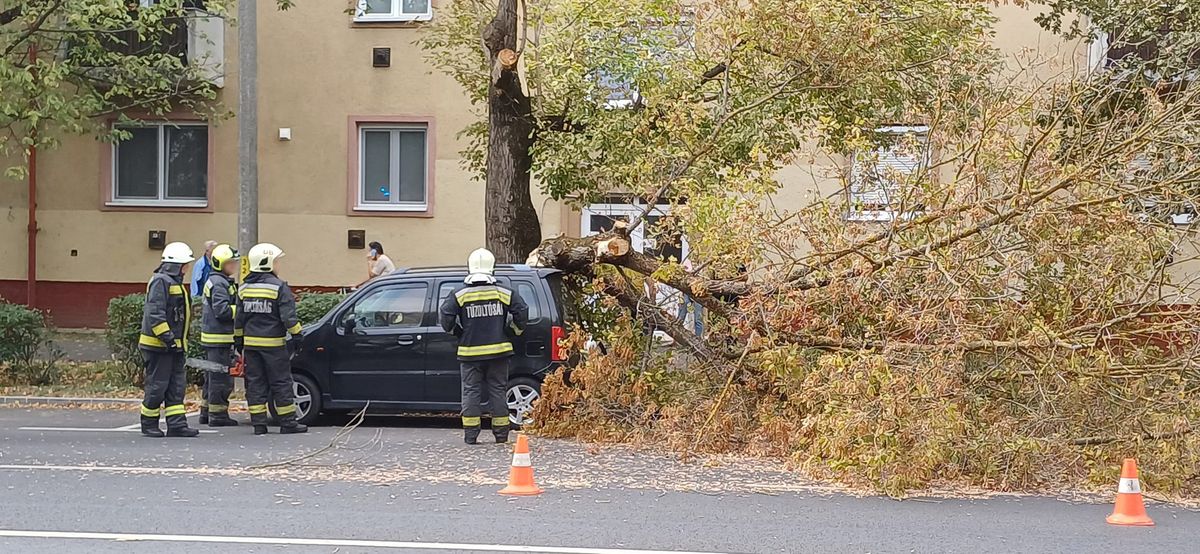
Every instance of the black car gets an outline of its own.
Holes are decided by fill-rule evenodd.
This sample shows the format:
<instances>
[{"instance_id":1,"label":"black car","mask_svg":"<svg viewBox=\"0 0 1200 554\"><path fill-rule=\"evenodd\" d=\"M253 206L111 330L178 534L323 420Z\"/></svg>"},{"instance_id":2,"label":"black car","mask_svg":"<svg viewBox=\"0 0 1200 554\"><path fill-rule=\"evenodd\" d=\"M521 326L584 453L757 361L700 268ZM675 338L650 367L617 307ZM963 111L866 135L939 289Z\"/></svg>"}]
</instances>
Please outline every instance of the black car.
<instances>
[{"instance_id":1,"label":"black car","mask_svg":"<svg viewBox=\"0 0 1200 554\"><path fill-rule=\"evenodd\" d=\"M315 323L304 328L302 340L292 362L299 419L308 424L321 413L356 411L370 401L370 413L390 413L424 411L459 411L461 407L460 374L455 336L442 330L438 322L438 310L443 300L465 284L466 268L403 269L370 281ZM513 339L515 353L509 378L508 405L515 422L524 422L532 402L538 398L542 379L564 362L563 352L556 346L564 335L561 273L557 270L515 265L497 266L495 274L499 284L516 291L529 306L529 325L522 335Z\"/></svg>"}]
</instances>

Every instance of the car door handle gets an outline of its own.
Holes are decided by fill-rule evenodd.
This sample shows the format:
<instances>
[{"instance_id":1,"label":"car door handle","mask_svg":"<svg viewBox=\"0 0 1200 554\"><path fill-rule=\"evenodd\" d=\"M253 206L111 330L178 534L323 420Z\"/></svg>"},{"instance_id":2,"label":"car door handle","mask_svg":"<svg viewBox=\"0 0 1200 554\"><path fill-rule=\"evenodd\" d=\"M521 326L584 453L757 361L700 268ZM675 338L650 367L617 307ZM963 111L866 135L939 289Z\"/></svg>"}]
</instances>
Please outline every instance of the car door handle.
<instances>
[{"instance_id":1,"label":"car door handle","mask_svg":"<svg viewBox=\"0 0 1200 554\"><path fill-rule=\"evenodd\" d=\"M415 344L417 341L421 340L421 335L400 335L397 339L397 344L400 345L406 346Z\"/></svg>"}]
</instances>

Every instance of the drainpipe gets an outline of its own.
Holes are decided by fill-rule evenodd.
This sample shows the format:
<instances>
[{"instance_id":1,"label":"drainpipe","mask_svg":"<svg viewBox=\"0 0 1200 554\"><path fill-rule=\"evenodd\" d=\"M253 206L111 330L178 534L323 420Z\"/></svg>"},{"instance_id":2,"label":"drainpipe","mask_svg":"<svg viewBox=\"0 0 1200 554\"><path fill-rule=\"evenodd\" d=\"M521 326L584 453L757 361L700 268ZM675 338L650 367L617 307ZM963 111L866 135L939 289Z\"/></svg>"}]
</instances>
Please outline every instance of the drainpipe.
<instances>
[{"instance_id":1,"label":"drainpipe","mask_svg":"<svg viewBox=\"0 0 1200 554\"><path fill-rule=\"evenodd\" d=\"M27 233L28 237L27 254L27 287L26 304L31 308L37 309L37 276L36 272L37 236L38 230L36 209L37 205L37 160L36 129L31 129L30 136L34 139L28 148L27 154L28 174L28 222ZM31 64L35 63L37 58L37 49L35 44L30 44L29 49L29 58Z\"/></svg>"}]
</instances>

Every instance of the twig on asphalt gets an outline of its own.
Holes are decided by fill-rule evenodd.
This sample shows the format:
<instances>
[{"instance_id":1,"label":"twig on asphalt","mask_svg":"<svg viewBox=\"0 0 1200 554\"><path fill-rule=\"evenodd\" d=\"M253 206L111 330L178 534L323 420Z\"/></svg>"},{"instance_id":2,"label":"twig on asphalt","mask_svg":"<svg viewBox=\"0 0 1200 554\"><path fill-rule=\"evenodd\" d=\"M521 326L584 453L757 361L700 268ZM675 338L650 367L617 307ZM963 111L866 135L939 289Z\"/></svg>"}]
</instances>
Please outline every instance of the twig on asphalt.
<instances>
[{"instance_id":1,"label":"twig on asphalt","mask_svg":"<svg viewBox=\"0 0 1200 554\"><path fill-rule=\"evenodd\" d=\"M246 469L265 469L293 465L305 466L301 462L314 458L332 450L338 449L342 440L346 438L361 425L365 418L365 414L370 404L369 400L365 406L344 426L337 433L327 445L315 451L283 461L265 464L250 466ZM380 441L382 434L378 429L374 438L360 446L350 448L354 450L361 449Z\"/></svg>"}]
</instances>

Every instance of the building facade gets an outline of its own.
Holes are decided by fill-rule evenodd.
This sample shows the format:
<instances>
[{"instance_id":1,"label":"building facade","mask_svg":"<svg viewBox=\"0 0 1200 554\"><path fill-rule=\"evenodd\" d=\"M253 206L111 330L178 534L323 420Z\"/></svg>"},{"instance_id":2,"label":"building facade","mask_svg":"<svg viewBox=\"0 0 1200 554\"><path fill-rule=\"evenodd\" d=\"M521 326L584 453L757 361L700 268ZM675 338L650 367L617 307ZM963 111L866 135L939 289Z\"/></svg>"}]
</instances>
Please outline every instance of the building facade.
<instances>
[{"instance_id":1,"label":"building facade","mask_svg":"<svg viewBox=\"0 0 1200 554\"><path fill-rule=\"evenodd\" d=\"M280 274L298 288L337 288L355 285L367 276L364 242L379 241L400 267L457 264L483 243L484 186L461 167L457 133L477 117L458 84L429 65L415 42L427 21L437 17L438 0L371 0L373 14L346 14L344 2L306 2L280 13L268 2L259 3L259 139L260 238L288 251ZM36 301L60 327L101 327L109 298L141 290L159 255L151 239L186 242L199 252L206 240L236 243L238 201L237 126L233 119L212 123L178 113L170 125L153 123L129 129L132 138L115 146L86 137L67 137L60 148L38 155ZM0 296L12 302L27 302L27 194L23 184L12 180L0 188L0 246L6 254L0 268ZM1032 13L1009 6L1000 7L997 38L1003 51L1015 56L1027 49L1060 52L1065 64L1087 65L1088 47L1068 44L1036 26ZM589 233L631 208L620 200L573 210L533 192L544 235ZM799 207L817 195L830 195L845 187L842 180L812 177L820 172L799 166L783 171L779 202ZM219 102L237 112L236 30L226 27L222 39ZM863 206L878 205L877 191L849 190ZM878 219L877 207L847 219ZM880 158L901 169L911 161Z\"/></svg>"}]
</instances>

